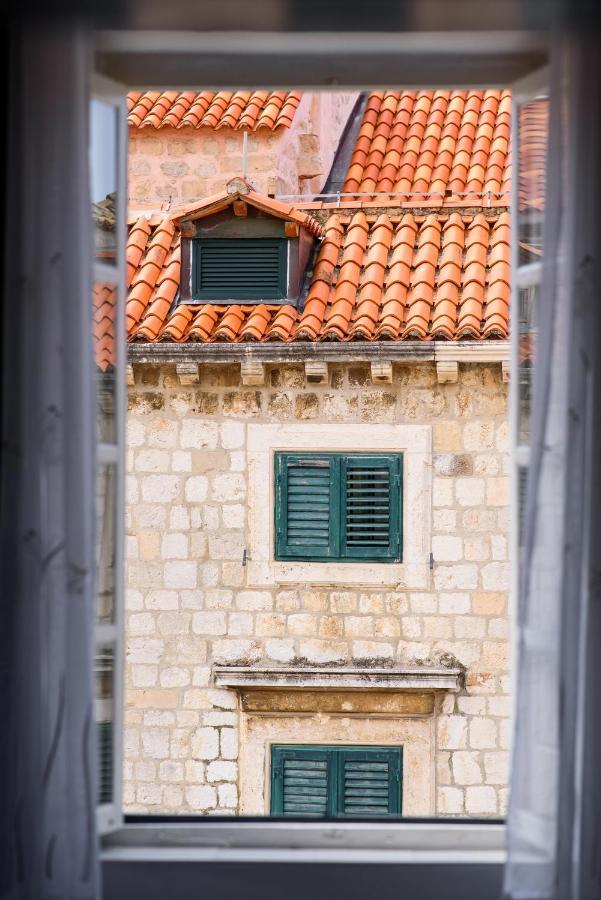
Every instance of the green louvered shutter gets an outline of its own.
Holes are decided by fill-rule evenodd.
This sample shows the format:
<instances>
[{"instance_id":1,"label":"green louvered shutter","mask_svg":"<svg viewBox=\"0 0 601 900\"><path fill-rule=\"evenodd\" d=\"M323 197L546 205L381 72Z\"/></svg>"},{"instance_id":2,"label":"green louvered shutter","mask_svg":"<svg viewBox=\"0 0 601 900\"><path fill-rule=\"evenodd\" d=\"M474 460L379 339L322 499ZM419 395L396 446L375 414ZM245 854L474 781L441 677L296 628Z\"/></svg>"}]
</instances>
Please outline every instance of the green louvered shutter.
<instances>
[{"instance_id":1,"label":"green louvered shutter","mask_svg":"<svg viewBox=\"0 0 601 900\"><path fill-rule=\"evenodd\" d=\"M193 253L193 278L192 295L194 299L256 300L283 300L287 295L287 241L283 239L261 239L257 238L231 239L211 239L194 240Z\"/></svg>"},{"instance_id":2,"label":"green louvered shutter","mask_svg":"<svg viewBox=\"0 0 601 900\"><path fill-rule=\"evenodd\" d=\"M400 560L401 552L400 518L401 502L401 455L380 455L343 456L341 472L341 524L342 528L341 555L346 559L391 560Z\"/></svg>"},{"instance_id":3,"label":"green louvered shutter","mask_svg":"<svg viewBox=\"0 0 601 900\"><path fill-rule=\"evenodd\" d=\"M275 459L276 495L276 559L328 559L337 557L339 538L339 502L338 489L340 462L338 457L331 455L277 453Z\"/></svg>"},{"instance_id":4,"label":"green louvered shutter","mask_svg":"<svg viewBox=\"0 0 601 900\"><path fill-rule=\"evenodd\" d=\"M332 782L331 774L332 756L325 748L272 747L271 815L294 817L322 818L332 815L329 798Z\"/></svg>"},{"instance_id":5,"label":"green louvered shutter","mask_svg":"<svg viewBox=\"0 0 601 900\"><path fill-rule=\"evenodd\" d=\"M339 755L339 815L346 817L383 817L399 815L401 811L401 748L388 748L374 749L364 749L340 750Z\"/></svg>"},{"instance_id":6,"label":"green louvered shutter","mask_svg":"<svg viewBox=\"0 0 601 900\"><path fill-rule=\"evenodd\" d=\"M395 747L307 746L280 745L271 747L271 815L300 818L386 818L399 816L401 812L402 764L402 748Z\"/></svg>"}]
</instances>

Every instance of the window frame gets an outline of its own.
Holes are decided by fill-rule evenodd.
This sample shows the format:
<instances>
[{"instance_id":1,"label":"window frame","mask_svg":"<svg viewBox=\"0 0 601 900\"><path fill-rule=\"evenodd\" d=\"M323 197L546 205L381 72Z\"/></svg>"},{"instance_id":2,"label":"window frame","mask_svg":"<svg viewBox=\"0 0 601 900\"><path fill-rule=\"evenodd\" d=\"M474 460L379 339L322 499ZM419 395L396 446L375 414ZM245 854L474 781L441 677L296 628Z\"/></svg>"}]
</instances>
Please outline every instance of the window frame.
<instances>
[{"instance_id":1,"label":"window frame","mask_svg":"<svg viewBox=\"0 0 601 900\"><path fill-rule=\"evenodd\" d=\"M463 874L475 872L474 866L502 866L505 860L505 824L486 820L414 820L391 824L340 822L335 824L274 822L259 820L234 822L200 817L189 824L157 824L138 826L132 822L103 842L103 862L155 862L160 859L176 862L299 862L376 863L461 865ZM418 33L418 49L413 33L363 35L350 48L348 34L338 43L335 35L325 42L312 84L323 84L322 68L329 72L333 59L352 60L353 77L337 81L342 87L370 83L370 72L380 84L387 81L386 72L393 72L393 81L419 86L421 72L428 83L433 60L437 62L440 87L461 83L475 87L496 83L512 85L512 79L529 67L532 71L547 51L547 37L522 31L482 33L477 43L469 32L460 33L450 54L447 34L430 35ZM315 52L311 36L299 43L298 34L259 33L255 59L244 56L234 65L237 46L229 35L183 31L174 34L106 32L98 34L96 47L106 71L115 72L121 81L132 84L146 82L159 85L165 81L160 72L173 72L173 58L205 49L216 54L213 79L252 84L252 72L267 69L274 72L284 65L288 79L306 70L307 52ZM429 895L428 885L423 883L424 896ZM512 381L517 368L511 361ZM182 90L189 84L180 77Z\"/></svg>"},{"instance_id":2,"label":"window frame","mask_svg":"<svg viewBox=\"0 0 601 900\"><path fill-rule=\"evenodd\" d=\"M109 833L123 825L122 774L123 747L124 693L123 687L124 673L124 568L125 564L124 543L125 476L126 352L125 314L125 296L126 274L125 258L127 211L126 205L127 189L126 165L128 132L126 100L121 85L95 72L91 81L89 104L96 100L114 108L116 117L115 167L116 183L116 253L114 262L97 261L92 250L90 297L95 282L115 283L115 360L114 435L111 441L98 441L96 455L96 475L105 466L111 466L114 473L113 500L114 569L112 622L95 622L93 630L95 676L101 652L110 647L112 655L112 717L109 731L112 748L112 798L110 802L98 803L98 794L95 798L98 830L101 835ZM96 571L95 590L98 591L98 575ZM97 751L99 742L99 731L97 730ZM90 178L92 175L92 163L90 159ZM97 779L101 769L97 765ZM90 153L92 149L92 141L90 136Z\"/></svg>"},{"instance_id":3,"label":"window frame","mask_svg":"<svg viewBox=\"0 0 601 900\"><path fill-rule=\"evenodd\" d=\"M404 452L341 452L332 451L294 452L275 450L274 455L274 518L274 560L286 562L290 561L334 563L367 563L400 564L403 560L403 486ZM326 458L330 461L330 512L329 525L330 533L329 548L332 552L322 555L310 553L294 552L287 541L288 509L288 473L290 465L300 465L301 461L308 466ZM389 545L385 552L362 552L363 548L347 549L348 534L345 524L347 489L346 472L360 460L378 460L374 468L387 469L390 474L389 513L390 517L389 534Z\"/></svg>"},{"instance_id":4,"label":"window frame","mask_svg":"<svg viewBox=\"0 0 601 900\"><path fill-rule=\"evenodd\" d=\"M189 302L208 301L214 301L251 304L258 304L266 301L274 303L281 303L286 301L288 290L289 252L290 241L286 238L274 237L253 237L231 238L202 237L191 239L191 297ZM230 245L234 253L240 245L249 245L250 242L255 246L259 243L265 245L276 245L278 253L278 279L277 291L273 295L269 293L259 297L256 291L250 289L232 294L232 288L225 287L218 289L200 287L202 255L203 249L209 246L224 248Z\"/></svg>"}]
</instances>

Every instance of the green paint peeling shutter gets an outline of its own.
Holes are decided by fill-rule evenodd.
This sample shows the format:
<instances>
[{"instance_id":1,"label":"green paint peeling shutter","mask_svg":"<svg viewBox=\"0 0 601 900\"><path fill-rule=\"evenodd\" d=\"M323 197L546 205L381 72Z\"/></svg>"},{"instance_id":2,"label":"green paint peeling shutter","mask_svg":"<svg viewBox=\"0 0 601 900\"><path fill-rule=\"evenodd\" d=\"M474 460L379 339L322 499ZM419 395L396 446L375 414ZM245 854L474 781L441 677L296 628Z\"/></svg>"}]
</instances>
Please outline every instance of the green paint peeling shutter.
<instances>
[{"instance_id":1,"label":"green paint peeling shutter","mask_svg":"<svg viewBox=\"0 0 601 900\"><path fill-rule=\"evenodd\" d=\"M400 542L399 523L400 501L400 457L396 455L343 456L341 475L342 513L342 554L345 558L398 559Z\"/></svg>"},{"instance_id":2,"label":"green paint peeling shutter","mask_svg":"<svg viewBox=\"0 0 601 900\"><path fill-rule=\"evenodd\" d=\"M283 239L261 239L257 238L231 239L212 239L194 240L193 253L193 278L192 295L194 299L265 300L279 300L287 297L287 241Z\"/></svg>"},{"instance_id":3,"label":"green paint peeling shutter","mask_svg":"<svg viewBox=\"0 0 601 900\"><path fill-rule=\"evenodd\" d=\"M331 804L328 800L328 792L331 782L330 772L331 760L327 750L318 748L272 747L272 772L271 805L273 815L296 817L322 818L331 815L330 808Z\"/></svg>"},{"instance_id":4,"label":"green paint peeling shutter","mask_svg":"<svg viewBox=\"0 0 601 900\"><path fill-rule=\"evenodd\" d=\"M301 454L275 453L276 503L275 514L276 558L324 561L373 561L393 562L401 560L402 454Z\"/></svg>"},{"instance_id":5,"label":"green paint peeling shutter","mask_svg":"<svg viewBox=\"0 0 601 900\"><path fill-rule=\"evenodd\" d=\"M386 818L401 815L402 748L365 747L273 746L271 758L271 814L275 816L321 818Z\"/></svg>"},{"instance_id":6,"label":"green paint peeling shutter","mask_svg":"<svg viewBox=\"0 0 601 900\"><path fill-rule=\"evenodd\" d=\"M336 557L338 550L338 509L337 486L339 482L339 460L328 455L320 456L315 454L301 455L276 454L276 554L278 558L300 559L315 558L324 559Z\"/></svg>"},{"instance_id":7,"label":"green paint peeling shutter","mask_svg":"<svg viewBox=\"0 0 601 900\"><path fill-rule=\"evenodd\" d=\"M339 807L341 815L352 817L374 816L383 817L400 814L400 779L401 753L400 749L371 749L340 750L340 790Z\"/></svg>"}]
</instances>

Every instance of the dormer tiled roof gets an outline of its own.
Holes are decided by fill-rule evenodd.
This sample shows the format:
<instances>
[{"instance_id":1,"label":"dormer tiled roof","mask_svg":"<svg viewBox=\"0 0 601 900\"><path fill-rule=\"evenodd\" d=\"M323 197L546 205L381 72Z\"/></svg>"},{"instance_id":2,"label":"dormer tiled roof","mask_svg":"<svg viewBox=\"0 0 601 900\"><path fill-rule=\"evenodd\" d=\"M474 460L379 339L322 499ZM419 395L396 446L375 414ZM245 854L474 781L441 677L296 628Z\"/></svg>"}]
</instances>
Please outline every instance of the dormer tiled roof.
<instances>
[{"instance_id":1,"label":"dormer tiled roof","mask_svg":"<svg viewBox=\"0 0 601 900\"><path fill-rule=\"evenodd\" d=\"M319 221L309 214L296 208L292 205L261 194L253 190L251 186L241 178L235 178L228 183L226 191L180 207L171 220L176 224L185 219L195 220L212 215L233 205L235 201L242 200L262 212L279 219L293 222L304 228L317 238L323 236L324 231Z\"/></svg>"},{"instance_id":2,"label":"dormer tiled roof","mask_svg":"<svg viewBox=\"0 0 601 900\"><path fill-rule=\"evenodd\" d=\"M133 127L158 129L163 127L190 128L231 129L253 131L264 129L271 131L290 127L302 95L297 91L240 91L232 92L188 91L184 92L170 91L162 92L150 91L146 92L131 92L127 95L128 123Z\"/></svg>"}]
</instances>

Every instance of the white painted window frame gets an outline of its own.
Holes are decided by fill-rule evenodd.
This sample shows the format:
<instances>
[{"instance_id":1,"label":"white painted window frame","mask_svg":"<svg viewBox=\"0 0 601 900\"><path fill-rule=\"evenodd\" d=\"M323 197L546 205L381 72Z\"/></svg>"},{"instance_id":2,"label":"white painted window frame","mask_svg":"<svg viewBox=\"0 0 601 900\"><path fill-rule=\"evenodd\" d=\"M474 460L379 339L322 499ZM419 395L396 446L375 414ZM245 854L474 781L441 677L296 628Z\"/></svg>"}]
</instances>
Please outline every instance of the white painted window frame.
<instances>
[{"instance_id":1,"label":"white painted window frame","mask_svg":"<svg viewBox=\"0 0 601 900\"><path fill-rule=\"evenodd\" d=\"M113 799L111 803L97 804L97 825L99 833L103 835L123 825L122 800L124 677L124 549L125 461L126 359L125 306L125 250L127 235L127 178L126 174L127 134L126 104L122 86L94 72L92 80L90 100L98 100L114 108L117 120L117 137L115 149L116 183L116 234L117 248L115 264L98 261L93 257L92 270L92 284L99 282L116 283L115 323L115 367L114 442L100 442L97 446L97 472L102 464L113 465L115 470L114 497L115 514L114 527L115 549L113 595L113 623L94 624L94 658L102 647L111 646L113 651L112 772Z\"/></svg>"},{"instance_id":2,"label":"white painted window frame","mask_svg":"<svg viewBox=\"0 0 601 900\"><path fill-rule=\"evenodd\" d=\"M193 824L130 824L105 836L102 859L145 863L158 860L208 862L275 862L414 863L503 864L505 860L505 825L493 822L445 821L386 823L334 823L292 822L284 824L267 821L237 822L210 821L204 818ZM129 53L148 48L148 35L122 33L107 33L99 39L98 49L103 50L124 47ZM214 47L215 36L178 32L169 36L174 55L186 49L186 41L190 42L192 51L199 54L203 37ZM508 36L505 56L510 55L527 41L523 33L516 32ZM277 35L268 39L268 51L275 42L278 54L282 53L282 40L288 37L297 44L298 37ZM409 51L421 52L420 35L407 35ZM491 37L491 54L499 51L501 38L496 34ZM361 34L359 45L350 51L364 52L369 38ZM349 35L339 35L342 39L340 50L344 54L349 52ZM511 366L512 382L515 386L517 370L514 350ZM164 34L150 36L163 48L166 42ZM399 35L392 36L395 54L400 52ZM516 287L516 268L513 264L513 291ZM380 48L383 36L378 34L374 39ZM228 35L225 39L228 48L232 48L232 38ZM447 34L443 39L448 42L454 39ZM255 52L265 49L257 43ZM461 70L458 52L457 67Z\"/></svg>"},{"instance_id":3,"label":"white painted window frame","mask_svg":"<svg viewBox=\"0 0 601 900\"><path fill-rule=\"evenodd\" d=\"M513 322L518 316L520 293L522 289L541 285L543 262L534 262L524 265L519 265L519 243L512 235L511 252L511 297L512 325L510 329L510 371L509 412L512 454L510 489L512 515L510 536L512 565L509 600L509 609L511 626L510 683L511 708L510 715L510 734L513 735L516 715L518 660L519 543L519 492L520 470L528 467L530 459L530 445L519 443L520 392L519 377L519 329L513 326ZM514 159L511 198L511 210L512 232L517 235L517 222L519 199L518 168L517 164L519 141L518 119L516 112L520 105L549 93L550 75L549 67L545 66L529 74L512 85L512 113L511 132L512 154Z\"/></svg>"},{"instance_id":4,"label":"white painted window frame","mask_svg":"<svg viewBox=\"0 0 601 900\"><path fill-rule=\"evenodd\" d=\"M290 424L252 424L247 426L248 514L249 547L247 586L258 587L304 583L321 586L329 585L341 588L363 586L416 590L428 590L430 580L429 556L431 548L432 468L432 427L427 425L337 424L294 423ZM275 559L275 505L274 460L276 451L403 453L403 458L402 563L279 561Z\"/></svg>"}]
</instances>

